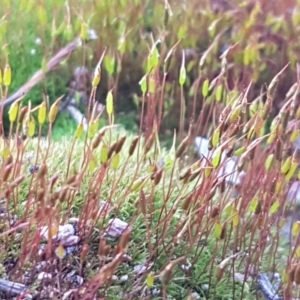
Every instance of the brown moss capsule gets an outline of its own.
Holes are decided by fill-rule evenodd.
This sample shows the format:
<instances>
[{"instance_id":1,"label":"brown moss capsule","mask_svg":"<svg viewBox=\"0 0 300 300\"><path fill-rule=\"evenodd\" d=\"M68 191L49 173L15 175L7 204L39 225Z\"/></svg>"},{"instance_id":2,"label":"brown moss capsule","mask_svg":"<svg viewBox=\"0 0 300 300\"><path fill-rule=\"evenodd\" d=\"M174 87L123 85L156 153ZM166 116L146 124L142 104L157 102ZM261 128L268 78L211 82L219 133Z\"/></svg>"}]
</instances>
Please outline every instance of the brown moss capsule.
<instances>
[{"instance_id":1,"label":"brown moss capsule","mask_svg":"<svg viewBox=\"0 0 300 300\"><path fill-rule=\"evenodd\" d=\"M176 265L181 264L179 263L183 263L186 261L185 257L181 257L177 259L173 261L172 261L164 268L160 274L160 279L163 285L168 285L171 280L173 275L173 271Z\"/></svg>"},{"instance_id":2,"label":"brown moss capsule","mask_svg":"<svg viewBox=\"0 0 300 300\"><path fill-rule=\"evenodd\" d=\"M108 159L110 159L115 151L115 150L117 146L117 143L119 142L114 142L110 147L108 151L107 158Z\"/></svg>"},{"instance_id":3,"label":"brown moss capsule","mask_svg":"<svg viewBox=\"0 0 300 300\"><path fill-rule=\"evenodd\" d=\"M46 173L47 173L48 169L46 164L43 164L39 169L37 177L39 180L45 177Z\"/></svg>"},{"instance_id":4,"label":"brown moss capsule","mask_svg":"<svg viewBox=\"0 0 300 300\"><path fill-rule=\"evenodd\" d=\"M166 28L169 22L169 10L166 4L165 8L163 22L165 28Z\"/></svg>"},{"instance_id":5,"label":"brown moss capsule","mask_svg":"<svg viewBox=\"0 0 300 300\"><path fill-rule=\"evenodd\" d=\"M52 203L56 203L56 202L59 198L59 191L55 191L51 196L51 201Z\"/></svg>"},{"instance_id":6,"label":"brown moss capsule","mask_svg":"<svg viewBox=\"0 0 300 300\"><path fill-rule=\"evenodd\" d=\"M290 283L293 283L295 280L295 273L297 266L296 264L293 264L290 268L288 272L288 279Z\"/></svg>"},{"instance_id":7,"label":"brown moss capsule","mask_svg":"<svg viewBox=\"0 0 300 300\"><path fill-rule=\"evenodd\" d=\"M76 175L73 175L66 180L66 184L69 185L70 185L76 181L78 174L74 174Z\"/></svg>"},{"instance_id":8,"label":"brown moss capsule","mask_svg":"<svg viewBox=\"0 0 300 300\"><path fill-rule=\"evenodd\" d=\"M198 178L202 171L201 167L200 169L197 170L191 173L190 177L188 179L189 182L191 182L195 179Z\"/></svg>"},{"instance_id":9,"label":"brown moss capsule","mask_svg":"<svg viewBox=\"0 0 300 300\"><path fill-rule=\"evenodd\" d=\"M130 155L128 156L132 156L135 150L140 137L138 136L136 136L133 140L130 146L128 154Z\"/></svg>"},{"instance_id":10,"label":"brown moss capsule","mask_svg":"<svg viewBox=\"0 0 300 300\"><path fill-rule=\"evenodd\" d=\"M268 87L268 93L272 96L273 96L277 88L278 84L278 83L284 72L287 68L289 66L289 62L288 64L284 66L282 70L278 72L272 80Z\"/></svg>"},{"instance_id":11,"label":"brown moss capsule","mask_svg":"<svg viewBox=\"0 0 300 300\"><path fill-rule=\"evenodd\" d=\"M228 158L233 156L234 148L233 146L229 146L226 150L226 157Z\"/></svg>"},{"instance_id":12,"label":"brown moss capsule","mask_svg":"<svg viewBox=\"0 0 300 300\"><path fill-rule=\"evenodd\" d=\"M210 137L208 141L208 149L210 152L213 148L213 144L212 140L213 142L213 137Z\"/></svg>"},{"instance_id":13,"label":"brown moss capsule","mask_svg":"<svg viewBox=\"0 0 300 300\"><path fill-rule=\"evenodd\" d=\"M141 211L144 216L145 216L147 211L146 200L145 194L143 190L141 188L139 196L139 202Z\"/></svg>"},{"instance_id":14,"label":"brown moss capsule","mask_svg":"<svg viewBox=\"0 0 300 300\"><path fill-rule=\"evenodd\" d=\"M220 209L220 207L218 206L214 206L212 209L210 214L211 218L215 218L219 215Z\"/></svg>"},{"instance_id":15,"label":"brown moss capsule","mask_svg":"<svg viewBox=\"0 0 300 300\"><path fill-rule=\"evenodd\" d=\"M212 187L207 196L206 201L208 201L212 199L215 195L217 188L217 186L213 186L215 187Z\"/></svg>"},{"instance_id":16,"label":"brown moss capsule","mask_svg":"<svg viewBox=\"0 0 300 300\"><path fill-rule=\"evenodd\" d=\"M100 144L100 141L101 143L103 137L105 133L106 132L102 132L98 133L98 134L94 140L92 144L92 148L93 150L97 148Z\"/></svg>"},{"instance_id":17,"label":"brown moss capsule","mask_svg":"<svg viewBox=\"0 0 300 300\"><path fill-rule=\"evenodd\" d=\"M26 113L27 115L28 110L28 106L24 106L26 107L22 107L19 114L18 122L21 124L23 123Z\"/></svg>"},{"instance_id":18,"label":"brown moss capsule","mask_svg":"<svg viewBox=\"0 0 300 300\"><path fill-rule=\"evenodd\" d=\"M107 247L106 240L104 238L100 238L99 240L98 249L98 254L101 258L101 256L104 256L108 253L105 253L106 247Z\"/></svg>"},{"instance_id":19,"label":"brown moss capsule","mask_svg":"<svg viewBox=\"0 0 300 300\"><path fill-rule=\"evenodd\" d=\"M150 177L151 180L154 180L155 179L156 171L157 173L157 169L156 165L153 169L153 171Z\"/></svg>"},{"instance_id":20,"label":"brown moss capsule","mask_svg":"<svg viewBox=\"0 0 300 300\"><path fill-rule=\"evenodd\" d=\"M275 194L276 192L277 177L273 177L275 178L271 181L270 188L270 192L271 194Z\"/></svg>"},{"instance_id":21,"label":"brown moss capsule","mask_svg":"<svg viewBox=\"0 0 300 300\"><path fill-rule=\"evenodd\" d=\"M191 168L188 168L183 174L179 176L180 181L181 180L188 179L190 177L191 173L192 173Z\"/></svg>"},{"instance_id":22,"label":"brown moss capsule","mask_svg":"<svg viewBox=\"0 0 300 300\"><path fill-rule=\"evenodd\" d=\"M188 195L185 199L182 206L182 209L186 211L187 210L188 210L193 199L193 195L194 196L192 193Z\"/></svg>"},{"instance_id":23,"label":"brown moss capsule","mask_svg":"<svg viewBox=\"0 0 300 300\"><path fill-rule=\"evenodd\" d=\"M216 278L218 283L220 280L221 280L224 274L225 269L220 267L219 267L217 271Z\"/></svg>"},{"instance_id":24,"label":"brown moss capsule","mask_svg":"<svg viewBox=\"0 0 300 300\"><path fill-rule=\"evenodd\" d=\"M292 148L288 147L286 147L282 149L282 158L285 159L289 157L290 156L292 156L293 152Z\"/></svg>"},{"instance_id":25,"label":"brown moss capsule","mask_svg":"<svg viewBox=\"0 0 300 300\"><path fill-rule=\"evenodd\" d=\"M185 138L184 138L178 147L175 154L176 158L180 158L180 157L184 152L187 148L189 144L190 140L190 136L189 135Z\"/></svg>"},{"instance_id":26,"label":"brown moss capsule","mask_svg":"<svg viewBox=\"0 0 300 300\"><path fill-rule=\"evenodd\" d=\"M282 143L280 139L278 139L276 140L275 149L275 158L277 161L281 161L282 157Z\"/></svg>"},{"instance_id":27,"label":"brown moss capsule","mask_svg":"<svg viewBox=\"0 0 300 300\"><path fill-rule=\"evenodd\" d=\"M256 147L253 147L249 152L248 156L250 160L253 160L254 159Z\"/></svg>"},{"instance_id":28,"label":"brown moss capsule","mask_svg":"<svg viewBox=\"0 0 300 300\"><path fill-rule=\"evenodd\" d=\"M168 265L160 274L160 281L161 281L163 285L169 285L167 284L171 281L173 274L173 270L172 266L170 266Z\"/></svg>"},{"instance_id":29,"label":"brown moss capsule","mask_svg":"<svg viewBox=\"0 0 300 300\"><path fill-rule=\"evenodd\" d=\"M44 189L43 189L39 191L38 190L36 201L39 202L44 202L45 197L46 193Z\"/></svg>"},{"instance_id":30,"label":"brown moss capsule","mask_svg":"<svg viewBox=\"0 0 300 300\"><path fill-rule=\"evenodd\" d=\"M13 188L18 186L19 184L23 182L26 177L25 175L21 175L15 179L11 184L11 188L12 186Z\"/></svg>"},{"instance_id":31,"label":"brown moss capsule","mask_svg":"<svg viewBox=\"0 0 300 300\"><path fill-rule=\"evenodd\" d=\"M115 150L115 151L117 154L121 151L126 139L126 136L123 136L117 143Z\"/></svg>"},{"instance_id":32,"label":"brown moss capsule","mask_svg":"<svg viewBox=\"0 0 300 300\"><path fill-rule=\"evenodd\" d=\"M144 154L147 154L150 150L153 145L153 144L155 140L155 135L156 134L152 133L147 140L145 144L144 150Z\"/></svg>"},{"instance_id":33,"label":"brown moss capsule","mask_svg":"<svg viewBox=\"0 0 300 300\"><path fill-rule=\"evenodd\" d=\"M293 84L287 92L285 96L286 99L289 99L290 98L297 92L299 84L297 83L299 82L297 82Z\"/></svg>"},{"instance_id":34,"label":"brown moss capsule","mask_svg":"<svg viewBox=\"0 0 300 300\"><path fill-rule=\"evenodd\" d=\"M294 282L298 285L300 285L300 264L298 264L295 270L294 278Z\"/></svg>"},{"instance_id":35,"label":"brown moss capsule","mask_svg":"<svg viewBox=\"0 0 300 300\"><path fill-rule=\"evenodd\" d=\"M221 195L222 194L225 192L226 186L226 182L224 178L220 183L219 186Z\"/></svg>"},{"instance_id":36,"label":"brown moss capsule","mask_svg":"<svg viewBox=\"0 0 300 300\"><path fill-rule=\"evenodd\" d=\"M233 127L230 132L228 136L228 138L230 138L237 135L240 129L239 122L238 120L233 126Z\"/></svg>"},{"instance_id":37,"label":"brown moss capsule","mask_svg":"<svg viewBox=\"0 0 300 300\"><path fill-rule=\"evenodd\" d=\"M12 155L9 155L7 159L5 161L5 165L8 165L13 163L13 159Z\"/></svg>"},{"instance_id":38,"label":"brown moss capsule","mask_svg":"<svg viewBox=\"0 0 300 300\"><path fill-rule=\"evenodd\" d=\"M126 252L127 250L128 245L131 233L131 228L129 227L127 228L126 228L121 237L120 240L119 244L120 248L121 249Z\"/></svg>"},{"instance_id":39,"label":"brown moss capsule","mask_svg":"<svg viewBox=\"0 0 300 300\"><path fill-rule=\"evenodd\" d=\"M156 173L154 179L154 184L157 185L158 185L162 177L163 171L163 169L159 169Z\"/></svg>"},{"instance_id":40,"label":"brown moss capsule","mask_svg":"<svg viewBox=\"0 0 300 300\"><path fill-rule=\"evenodd\" d=\"M265 103L262 111L261 115L260 115L262 119L263 120L265 121L268 117L270 113L272 106L272 99L270 98L268 98Z\"/></svg>"},{"instance_id":41,"label":"brown moss capsule","mask_svg":"<svg viewBox=\"0 0 300 300\"><path fill-rule=\"evenodd\" d=\"M254 213L257 215L261 213L262 211L261 201L259 200L258 200Z\"/></svg>"},{"instance_id":42,"label":"brown moss capsule","mask_svg":"<svg viewBox=\"0 0 300 300\"><path fill-rule=\"evenodd\" d=\"M290 114L289 108L285 109L281 118L281 123L280 121L283 130L285 130L287 126Z\"/></svg>"},{"instance_id":43,"label":"brown moss capsule","mask_svg":"<svg viewBox=\"0 0 300 300\"><path fill-rule=\"evenodd\" d=\"M59 177L59 175L57 174L53 176L52 176L49 181L49 187L51 191L53 187L57 181Z\"/></svg>"},{"instance_id":44,"label":"brown moss capsule","mask_svg":"<svg viewBox=\"0 0 300 300\"><path fill-rule=\"evenodd\" d=\"M222 227L222 231L220 237L221 240L225 239L226 235L227 223L225 222Z\"/></svg>"},{"instance_id":45,"label":"brown moss capsule","mask_svg":"<svg viewBox=\"0 0 300 300\"><path fill-rule=\"evenodd\" d=\"M6 166L3 172L2 177L2 179L5 183L7 181L11 173L13 166L13 164L10 164Z\"/></svg>"},{"instance_id":46,"label":"brown moss capsule","mask_svg":"<svg viewBox=\"0 0 300 300\"><path fill-rule=\"evenodd\" d=\"M86 258L88 253L89 247L87 243L84 243L81 250L80 257L81 262L83 262Z\"/></svg>"},{"instance_id":47,"label":"brown moss capsule","mask_svg":"<svg viewBox=\"0 0 300 300\"><path fill-rule=\"evenodd\" d=\"M264 214L260 214L258 217L256 224L257 228L258 230L259 228L259 230L263 228L265 216Z\"/></svg>"},{"instance_id":48,"label":"brown moss capsule","mask_svg":"<svg viewBox=\"0 0 300 300\"><path fill-rule=\"evenodd\" d=\"M9 199L11 195L11 191L10 188L7 188L4 193L6 199Z\"/></svg>"},{"instance_id":49,"label":"brown moss capsule","mask_svg":"<svg viewBox=\"0 0 300 300\"><path fill-rule=\"evenodd\" d=\"M63 187L59 192L59 199L61 202L65 202L67 200L68 196L68 191L69 191L67 187Z\"/></svg>"}]
</instances>

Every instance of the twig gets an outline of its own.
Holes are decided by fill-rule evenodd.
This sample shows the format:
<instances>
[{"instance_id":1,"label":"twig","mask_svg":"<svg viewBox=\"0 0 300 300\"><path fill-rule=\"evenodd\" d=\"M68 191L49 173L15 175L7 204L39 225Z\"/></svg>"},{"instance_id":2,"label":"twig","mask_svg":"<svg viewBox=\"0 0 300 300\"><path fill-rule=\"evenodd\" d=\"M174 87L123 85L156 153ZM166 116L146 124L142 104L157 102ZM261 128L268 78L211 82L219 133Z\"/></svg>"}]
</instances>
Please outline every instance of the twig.
<instances>
[{"instance_id":1,"label":"twig","mask_svg":"<svg viewBox=\"0 0 300 300\"><path fill-rule=\"evenodd\" d=\"M80 112L81 111L72 105L68 105L66 108L66 109L71 116L75 121L78 125L82 120L83 122L83 127L84 131L86 131L88 127L88 123L86 117Z\"/></svg>"},{"instance_id":2,"label":"twig","mask_svg":"<svg viewBox=\"0 0 300 300\"><path fill-rule=\"evenodd\" d=\"M5 106L9 105L23 95L27 93L36 85L43 80L46 74L47 73L52 70L59 65L61 61L62 61L67 57L73 52L82 46L83 42L80 38L77 38L68 44L55 55L50 59L46 66L46 69L44 70L41 69L34 74L30 79L13 94L5 100L4 105ZM97 39L98 38L94 30L89 30L87 40L84 42L89 42Z\"/></svg>"},{"instance_id":3,"label":"twig","mask_svg":"<svg viewBox=\"0 0 300 300\"><path fill-rule=\"evenodd\" d=\"M81 123L82 120L83 123L83 127L84 131L87 131L88 127L88 123L87 119L81 111L73 105L72 105L74 98L70 99L72 100L68 100L68 104L69 103L66 107L62 108L67 111L75 121L77 124ZM105 106L102 104L98 102L94 105L97 105L96 113L100 113L104 110Z\"/></svg>"}]
</instances>

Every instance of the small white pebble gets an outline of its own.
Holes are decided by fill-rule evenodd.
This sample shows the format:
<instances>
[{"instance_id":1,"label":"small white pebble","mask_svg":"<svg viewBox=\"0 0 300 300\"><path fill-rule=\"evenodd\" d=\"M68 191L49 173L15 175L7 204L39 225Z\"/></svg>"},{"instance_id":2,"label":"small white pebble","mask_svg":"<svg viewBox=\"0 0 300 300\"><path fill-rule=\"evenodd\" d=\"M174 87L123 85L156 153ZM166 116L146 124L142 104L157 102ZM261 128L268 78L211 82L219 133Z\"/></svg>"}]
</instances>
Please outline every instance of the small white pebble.
<instances>
[{"instance_id":1,"label":"small white pebble","mask_svg":"<svg viewBox=\"0 0 300 300\"><path fill-rule=\"evenodd\" d=\"M129 276L128 275L124 275L120 277L120 282L123 283L127 282L129 278Z\"/></svg>"},{"instance_id":2,"label":"small white pebble","mask_svg":"<svg viewBox=\"0 0 300 300\"><path fill-rule=\"evenodd\" d=\"M159 295L161 293L160 289L154 288L152 291L152 295L155 296Z\"/></svg>"},{"instance_id":3,"label":"small white pebble","mask_svg":"<svg viewBox=\"0 0 300 300\"><path fill-rule=\"evenodd\" d=\"M281 279L281 275L278 273L274 273L274 275L273 275L275 280L280 280Z\"/></svg>"},{"instance_id":4,"label":"small white pebble","mask_svg":"<svg viewBox=\"0 0 300 300\"><path fill-rule=\"evenodd\" d=\"M66 278L69 278L75 275L76 271L74 270L72 270L72 271L66 274Z\"/></svg>"},{"instance_id":5,"label":"small white pebble","mask_svg":"<svg viewBox=\"0 0 300 300\"><path fill-rule=\"evenodd\" d=\"M61 238L61 243L65 246L69 246L78 244L80 240L81 239L77 236L73 235L69 236L68 236L62 239Z\"/></svg>"},{"instance_id":6,"label":"small white pebble","mask_svg":"<svg viewBox=\"0 0 300 300\"><path fill-rule=\"evenodd\" d=\"M38 256L40 256L44 253L46 249L46 245L44 244L42 245L40 245L38 252Z\"/></svg>"},{"instance_id":7,"label":"small white pebble","mask_svg":"<svg viewBox=\"0 0 300 300\"><path fill-rule=\"evenodd\" d=\"M79 222L79 218L75 217L71 217L71 219L70 217L68 221L70 225L71 223L72 225L78 223Z\"/></svg>"},{"instance_id":8,"label":"small white pebble","mask_svg":"<svg viewBox=\"0 0 300 300\"><path fill-rule=\"evenodd\" d=\"M127 254L124 254L123 257L123 262L132 262L132 258Z\"/></svg>"},{"instance_id":9,"label":"small white pebble","mask_svg":"<svg viewBox=\"0 0 300 300\"><path fill-rule=\"evenodd\" d=\"M45 272L41 272L41 274L40 272L37 278L37 280L41 281L44 280L48 280L52 279L52 275L49 273Z\"/></svg>"},{"instance_id":10,"label":"small white pebble","mask_svg":"<svg viewBox=\"0 0 300 300\"><path fill-rule=\"evenodd\" d=\"M138 265L134 266L134 273L138 274L138 275L143 273L148 269L143 265Z\"/></svg>"},{"instance_id":11,"label":"small white pebble","mask_svg":"<svg viewBox=\"0 0 300 300\"><path fill-rule=\"evenodd\" d=\"M191 267L192 266L185 264L183 264L180 266L183 272L187 272L190 271Z\"/></svg>"},{"instance_id":12,"label":"small white pebble","mask_svg":"<svg viewBox=\"0 0 300 300\"><path fill-rule=\"evenodd\" d=\"M209 285L208 284L204 284L200 286L202 287L201 288L206 291L209 290Z\"/></svg>"},{"instance_id":13,"label":"small white pebble","mask_svg":"<svg viewBox=\"0 0 300 300\"><path fill-rule=\"evenodd\" d=\"M77 275L76 275L75 279L76 277L76 281L78 285L82 285L84 280L81 276Z\"/></svg>"},{"instance_id":14,"label":"small white pebble","mask_svg":"<svg viewBox=\"0 0 300 300\"><path fill-rule=\"evenodd\" d=\"M241 273L236 272L234 275L234 277L235 281L242 282L245 280L245 275Z\"/></svg>"},{"instance_id":15,"label":"small white pebble","mask_svg":"<svg viewBox=\"0 0 300 300\"><path fill-rule=\"evenodd\" d=\"M35 269L38 271L39 271L46 267L47 264L46 261L42 261L36 265Z\"/></svg>"},{"instance_id":16,"label":"small white pebble","mask_svg":"<svg viewBox=\"0 0 300 300\"><path fill-rule=\"evenodd\" d=\"M196 292L194 292L190 295L194 298L192 299L201 299L200 295Z\"/></svg>"}]
</instances>

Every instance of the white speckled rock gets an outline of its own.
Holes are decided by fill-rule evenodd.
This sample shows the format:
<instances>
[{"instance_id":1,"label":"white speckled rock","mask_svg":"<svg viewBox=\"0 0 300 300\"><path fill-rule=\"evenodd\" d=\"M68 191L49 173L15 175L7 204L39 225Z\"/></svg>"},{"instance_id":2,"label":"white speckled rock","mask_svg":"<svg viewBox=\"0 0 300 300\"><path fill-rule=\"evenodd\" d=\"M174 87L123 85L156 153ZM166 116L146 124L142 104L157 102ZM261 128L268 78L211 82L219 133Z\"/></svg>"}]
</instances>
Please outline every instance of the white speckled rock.
<instances>
[{"instance_id":1,"label":"white speckled rock","mask_svg":"<svg viewBox=\"0 0 300 300\"><path fill-rule=\"evenodd\" d=\"M245 176L246 173L244 171L240 172L237 171L237 159L236 157L226 158L225 152L222 156L221 161L222 166L220 169L219 176L226 176L225 178L226 182L233 185L238 186L241 184L243 176ZM208 146L209 142L207 138L200 137L196 137L195 142L195 150L199 157L211 158L213 151L209 151Z\"/></svg>"},{"instance_id":2,"label":"white speckled rock","mask_svg":"<svg viewBox=\"0 0 300 300\"><path fill-rule=\"evenodd\" d=\"M105 236L108 236L113 238L117 238L121 236L128 226L128 223L125 222L118 218L115 218L110 220L109 219L107 231L106 229L105 234Z\"/></svg>"}]
</instances>

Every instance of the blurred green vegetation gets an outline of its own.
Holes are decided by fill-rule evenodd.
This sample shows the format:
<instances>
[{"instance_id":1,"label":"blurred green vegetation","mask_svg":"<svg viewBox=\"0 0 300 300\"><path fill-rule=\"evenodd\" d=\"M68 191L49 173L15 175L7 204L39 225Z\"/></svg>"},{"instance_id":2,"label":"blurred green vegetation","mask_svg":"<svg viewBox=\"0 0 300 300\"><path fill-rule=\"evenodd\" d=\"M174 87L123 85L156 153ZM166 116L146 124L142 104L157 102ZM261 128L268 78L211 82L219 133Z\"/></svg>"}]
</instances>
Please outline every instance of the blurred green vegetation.
<instances>
[{"instance_id":1,"label":"blurred green vegetation","mask_svg":"<svg viewBox=\"0 0 300 300\"><path fill-rule=\"evenodd\" d=\"M0 64L3 69L8 57L12 70L13 78L10 93L15 91L59 50L75 37L86 37L88 28L94 29L100 38L96 41L83 46L81 50L74 53L57 69L49 73L44 81L29 92L24 102L31 100L34 106L42 101L42 89L47 91L51 102L61 95L67 93L67 85L75 66L84 65L93 71L105 47L109 47L102 66L102 80L99 87L98 100L104 103L107 91L114 87L117 91L116 106L117 112L129 113L128 118L132 120L132 115L138 115L140 106L134 99L141 96L139 82L145 73L147 57L154 42L160 39L162 41L159 51L163 60L171 47L181 40L174 54L165 89L165 101L172 104L165 106L165 129L172 129L178 122L180 90L178 83L178 74L181 63L183 49L189 49L186 55L187 80L185 86L186 116L190 116L192 103L195 91L194 86L206 78L214 78L221 70L220 54L230 45L238 43L228 58L227 64L233 64L227 84L230 89L243 90L251 79L255 85L251 92L258 95L262 84L269 82L284 65L290 63L289 69L279 84L275 107L280 106L280 102L294 80L296 65L299 56L300 10L299 1L280 1L277 6L272 6L266 0L252 1L231 0L226 8L221 0L194 0L186 2L175 0L171 2L156 0L106 0L100 1L78 0L71 1L59 0L48 1L18 0L3 0L0 7ZM197 100L197 112L200 111L203 102L200 89ZM56 122L63 129L65 125L67 133L70 126L64 122ZM131 122L133 130L138 122ZM122 117L125 123L131 123Z\"/></svg>"}]
</instances>

